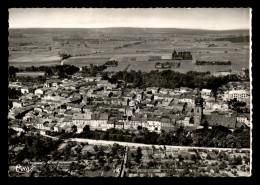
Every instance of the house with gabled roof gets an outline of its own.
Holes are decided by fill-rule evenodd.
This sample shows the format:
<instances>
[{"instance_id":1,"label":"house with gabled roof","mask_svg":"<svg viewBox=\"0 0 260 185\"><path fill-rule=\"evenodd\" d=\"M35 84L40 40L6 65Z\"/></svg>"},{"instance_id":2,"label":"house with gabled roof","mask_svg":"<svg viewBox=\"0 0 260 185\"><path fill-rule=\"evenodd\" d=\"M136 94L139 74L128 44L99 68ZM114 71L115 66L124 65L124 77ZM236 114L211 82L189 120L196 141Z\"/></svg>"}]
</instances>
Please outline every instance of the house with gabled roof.
<instances>
[{"instance_id":1,"label":"house with gabled roof","mask_svg":"<svg viewBox=\"0 0 260 185\"><path fill-rule=\"evenodd\" d=\"M46 80L46 81L44 85L46 87L58 87L59 85L60 83L61 85L61 80L59 79L50 79Z\"/></svg>"},{"instance_id":2,"label":"house with gabled roof","mask_svg":"<svg viewBox=\"0 0 260 185\"><path fill-rule=\"evenodd\" d=\"M219 113L213 113L209 116L205 116L205 120L207 120L209 126L218 126L220 125L226 127L230 129L232 129L236 128L236 113L230 114L226 114L218 112Z\"/></svg>"},{"instance_id":3,"label":"house with gabled roof","mask_svg":"<svg viewBox=\"0 0 260 185\"><path fill-rule=\"evenodd\" d=\"M23 127L17 124L11 126L9 127L18 132L18 135L22 133L23 132L24 132L26 131L22 128Z\"/></svg>"},{"instance_id":4,"label":"house with gabled roof","mask_svg":"<svg viewBox=\"0 0 260 185\"><path fill-rule=\"evenodd\" d=\"M202 98L206 99L212 97L213 96L213 92L212 89L202 89L201 94Z\"/></svg>"},{"instance_id":5,"label":"house with gabled roof","mask_svg":"<svg viewBox=\"0 0 260 185\"><path fill-rule=\"evenodd\" d=\"M148 93L149 91L152 92L154 95L154 93L158 93L159 89L158 87L147 87L146 90Z\"/></svg>"},{"instance_id":6,"label":"house with gabled roof","mask_svg":"<svg viewBox=\"0 0 260 185\"><path fill-rule=\"evenodd\" d=\"M247 125L248 126L250 126L250 114L248 113L240 113L242 114L238 114L236 117L237 122L243 123Z\"/></svg>"},{"instance_id":7,"label":"house with gabled roof","mask_svg":"<svg viewBox=\"0 0 260 185\"><path fill-rule=\"evenodd\" d=\"M155 117L151 118L153 117L149 118L147 118L147 129L150 131L160 132L161 130L161 122L160 118Z\"/></svg>"},{"instance_id":8,"label":"house with gabled roof","mask_svg":"<svg viewBox=\"0 0 260 185\"><path fill-rule=\"evenodd\" d=\"M22 102L21 102L17 100L13 100L12 103L13 108L22 108Z\"/></svg>"},{"instance_id":9,"label":"house with gabled roof","mask_svg":"<svg viewBox=\"0 0 260 185\"><path fill-rule=\"evenodd\" d=\"M44 88L39 88L35 90L34 93L35 95L40 96L44 95L46 91L46 89Z\"/></svg>"},{"instance_id":10,"label":"house with gabled roof","mask_svg":"<svg viewBox=\"0 0 260 185\"><path fill-rule=\"evenodd\" d=\"M38 129L42 129L47 130L48 129L48 125L53 121L50 119L40 119L35 123L35 127Z\"/></svg>"},{"instance_id":11,"label":"house with gabled roof","mask_svg":"<svg viewBox=\"0 0 260 185\"><path fill-rule=\"evenodd\" d=\"M194 94L190 93L185 93L181 94L179 98L179 102L186 103L190 104L195 105L195 98Z\"/></svg>"},{"instance_id":12,"label":"house with gabled roof","mask_svg":"<svg viewBox=\"0 0 260 185\"><path fill-rule=\"evenodd\" d=\"M26 94L29 93L29 88L25 86L21 87L21 92L22 94Z\"/></svg>"},{"instance_id":13,"label":"house with gabled roof","mask_svg":"<svg viewBox=\"0 0 260 185\"><path fill-rule=\"evenodd\" d=\"M107 123L107 129L114 128L115 128L116 117L110 117Z\"/></svg>"}]
</instances>

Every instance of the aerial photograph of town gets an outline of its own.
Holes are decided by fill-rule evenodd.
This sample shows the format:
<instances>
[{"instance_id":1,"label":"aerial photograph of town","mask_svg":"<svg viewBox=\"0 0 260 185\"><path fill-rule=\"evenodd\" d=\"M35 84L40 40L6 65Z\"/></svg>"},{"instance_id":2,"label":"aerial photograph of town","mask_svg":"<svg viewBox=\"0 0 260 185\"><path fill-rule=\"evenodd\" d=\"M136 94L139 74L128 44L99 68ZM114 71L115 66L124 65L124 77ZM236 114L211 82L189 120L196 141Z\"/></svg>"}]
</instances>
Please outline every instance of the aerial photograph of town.
<instances>
[{"instance_id":1,"label":"aerial photograph of town","mask_svg":"<svg viewBox=\"0 0 260 185\"><path fill-rule=\"evenodd\" d=\"M251 92L251 8L137 8L133 9L91 8L9 8L8 49L9 54L8 63L8 177L17 177L155 177L250 177L252 169L251 134L252 125Z\"/></svg>"}]
</instances>

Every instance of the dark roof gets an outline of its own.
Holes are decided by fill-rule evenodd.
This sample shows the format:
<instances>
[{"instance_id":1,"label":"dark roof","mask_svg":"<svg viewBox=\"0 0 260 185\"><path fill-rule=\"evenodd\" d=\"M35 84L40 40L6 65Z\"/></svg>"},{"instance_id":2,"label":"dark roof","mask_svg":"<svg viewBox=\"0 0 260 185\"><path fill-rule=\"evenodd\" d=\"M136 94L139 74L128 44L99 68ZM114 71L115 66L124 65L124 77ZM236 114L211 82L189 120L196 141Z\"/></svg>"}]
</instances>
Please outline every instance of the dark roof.
<instances>
[{"instance_id":1,"label":"dark roof","mask_svg":"<svg viewBox=\"0 0 260 185\"><path fill-rule=\"evenodd\" d=\"M239 128L243 126L246 126L246 124L242 122L237 122L236 125L237 128Z\"/></svg>"},{"instance_id":2,"label":"dark roof","mask_svg":"<svg viewBox=\"0 0 260 185\"><path fill-rule=\"evenodd\" d=\"M100 114L100 115L99 119L102 120L108 120L108 114Z\"/></svg>"},{"instance_id":3,"label":"dark roof","mask_svg":"<svg viewBox=\"0 0 260 185\"><path fill-rule=\"evenodd\" d=\"M190 93L184 93L182 94L181 94L180 98L187 98L194 99L194 94Z\"/></svg>"},{"instance_id":4,"label":"dark roof","mask_svg":"<svg viewBox=\"0 0 260 185\"><path fill-rule=\"evenodd\" d=\"M84 105L70 103L67 103L67 106L75 108L82 108L83 106Z\"/></svg>"},{"instance_id":5,"label":"dark roof","mask_svg":"<svg viewBox=\"0 0 260 185\"><path fill-rule=\"evenodd\" d=\"M247 117L245 118L250 119L250 114L248 113L240 113L242 114L237 114L237 117Z\"/></svg>"},{"instance_id":6,"label":"dark roof","mask_svg":"<svg viewBox=\"0 0 260 185\"><path fill-rule=\"evenodd\" d=\"M211 114L210 116L206 116L206 120L208 121L209 126L214 126L212 125L218 126L216 125L221 125L228 128L235 128L236 126L236 117L233 113L231 116L215 114Z\"/></svg>"},{"instance_id":7,"label":"dark roof","mask_svg":"<svg viewBox=\"0 0 260 185\"><path fill-rule=\"evenodd\" d=\"M45 81L47 82L45 83L57 83L62 81L59 79L49 79Z\"/></svg>"}]
</instances>

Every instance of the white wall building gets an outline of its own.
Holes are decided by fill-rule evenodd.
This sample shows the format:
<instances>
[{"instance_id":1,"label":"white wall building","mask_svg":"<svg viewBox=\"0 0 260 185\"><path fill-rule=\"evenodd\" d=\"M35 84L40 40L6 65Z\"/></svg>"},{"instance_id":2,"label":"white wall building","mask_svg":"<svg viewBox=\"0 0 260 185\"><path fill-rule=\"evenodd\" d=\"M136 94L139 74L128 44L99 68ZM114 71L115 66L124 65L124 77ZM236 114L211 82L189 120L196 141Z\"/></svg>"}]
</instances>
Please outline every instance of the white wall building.
<instances>
[{"instance_id":1,"label":"white wall building","mask_svg":"<svg viewBox=\"0 0 260 185\"><path fill-rule=\"evenodd\" d=\"M21 93L24 94L25 94L29 93L29 88L27 87L22 87L21 89Z\"/></svg>"},{"instance_id":2,"label":"white wall building","mask_svg":"<svg viewBox=\"0 0 260 185\"><path fill-rule=\"evenodd\" d=\"M225 92L223 98L223 100L228 101L232 99L236 99L235 98L239 101L248 101L250 98L250 92L246 90L233 90L231 91Z\"/></svg>"},{"instance_id":3,"label":"white wall building","mask_svg":"<svg viewBox=\"0 0 260 185\"><path fill-rule=\"evenodd\" d=\"M202 98L206 99L212 97L213 95L213 91L210 89L202 89L201 94Z\"/></svg>"}]
</instances>

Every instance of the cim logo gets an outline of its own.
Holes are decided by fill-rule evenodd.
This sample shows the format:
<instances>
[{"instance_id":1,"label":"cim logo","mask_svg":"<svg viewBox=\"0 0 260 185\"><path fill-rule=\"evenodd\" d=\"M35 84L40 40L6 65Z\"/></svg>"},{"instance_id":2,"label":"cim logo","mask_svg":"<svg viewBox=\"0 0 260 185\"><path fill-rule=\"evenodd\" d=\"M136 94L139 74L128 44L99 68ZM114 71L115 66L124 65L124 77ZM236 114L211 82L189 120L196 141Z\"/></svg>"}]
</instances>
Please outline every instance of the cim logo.
<instances>
[{"instance_id":1,"label":"cim logo","mask_svg":"<svg viewBox=\"0 0 260 185\"><path fill-rule=\"evenodd\" d=\"M19 164L16 166L16 172L21 173L27 173L32 171L35 166L29 164L27 165L23 165L23 166Z\"/></svg>"}]
</instances>

